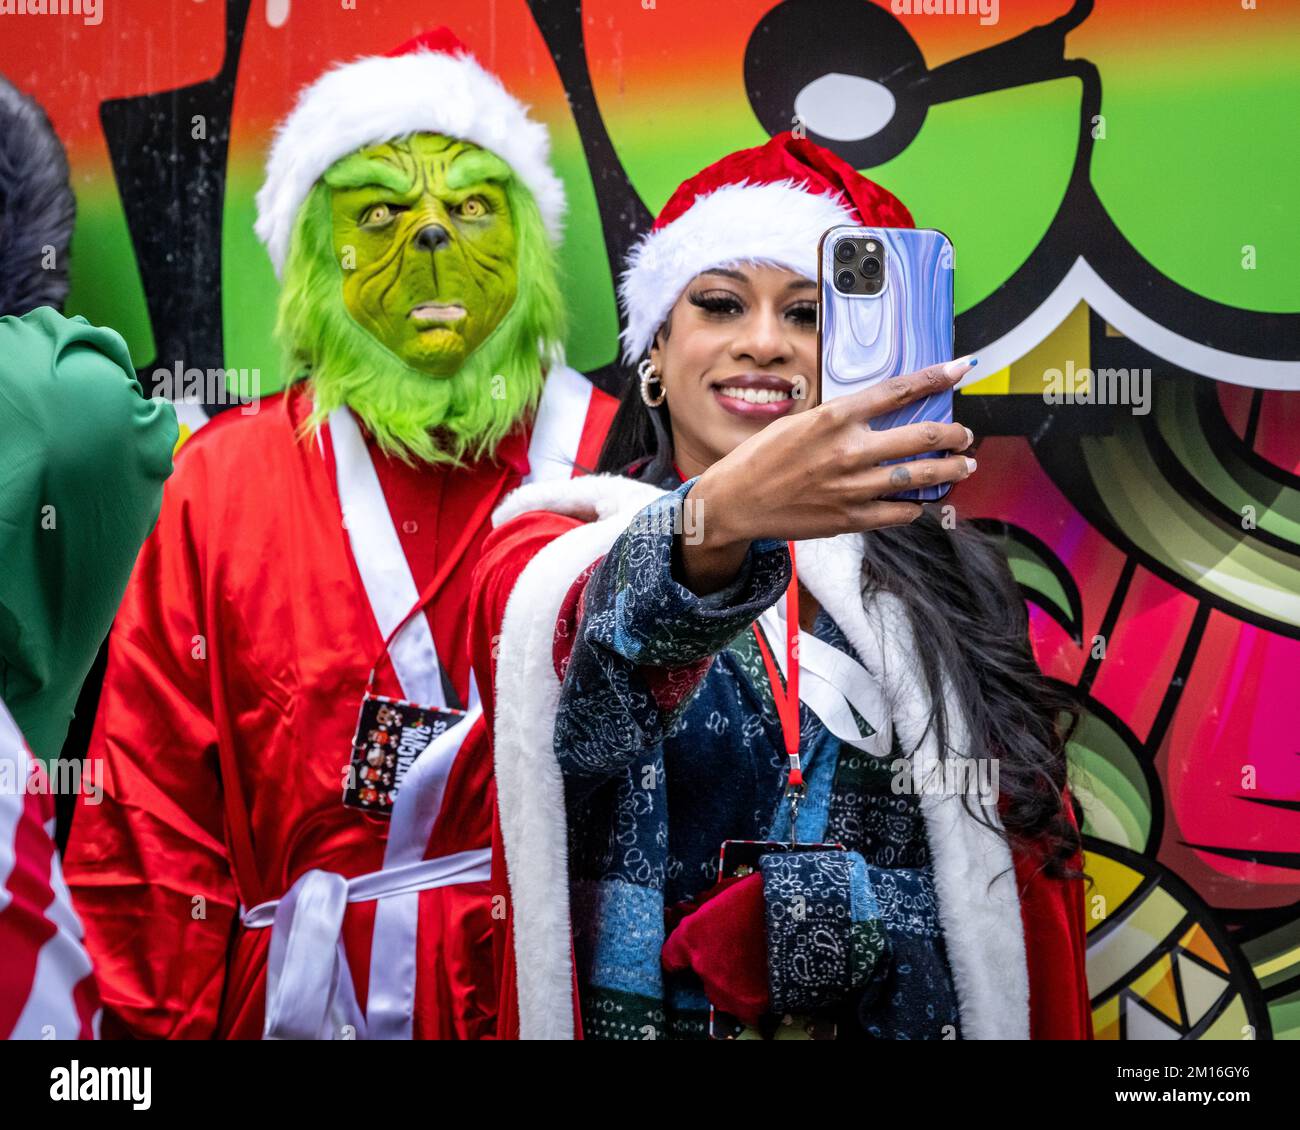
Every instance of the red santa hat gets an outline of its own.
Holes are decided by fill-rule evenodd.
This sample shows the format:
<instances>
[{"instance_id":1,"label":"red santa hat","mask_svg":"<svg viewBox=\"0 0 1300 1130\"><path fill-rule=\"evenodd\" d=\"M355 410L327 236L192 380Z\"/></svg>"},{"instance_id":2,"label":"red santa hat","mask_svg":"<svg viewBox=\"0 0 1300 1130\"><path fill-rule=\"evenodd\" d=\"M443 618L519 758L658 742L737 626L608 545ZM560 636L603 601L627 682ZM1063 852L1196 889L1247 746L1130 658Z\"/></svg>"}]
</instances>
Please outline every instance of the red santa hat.
<instances>
[{"instance_id":1,"label":"red santa hat","mask_svg":"<svg viewBox=\"0 0 1300 1130\"><path fill-rule=\"evenodd\" d=\"M450 29L441 27L416 37L385 56L362 57L329 70L300 93L296 105L278 129L268 159L266 181L257 195L256 233L266 247L278 275L282 271L298 211L317 180L337 160L364 147L418 132L438 133L472 142L504 159L534 196L550 238L558 242L565 205L563 186L549 164L550 139L546 127L529 116L528 107L512 96L497 77L484 68Z\"/></svg>"},{"instance_id":2,"label":"red santa hat","mask_svg":"<svg viewBox=\"0 0 1300 1130\"><path fill-rule=\"evenodd\" d=\"M682 183L661 211L654 224L631 251L618 289L627 325L622 335L624 359L630 364L646 353L665 317L692 278L708 268L750 262L780 266L816 280L818 244L825 229L841 224L914 227L910 213L896 197L858 172L828 149L786 131L759 146L730 154Z\"/></svg>"}]
</instances>

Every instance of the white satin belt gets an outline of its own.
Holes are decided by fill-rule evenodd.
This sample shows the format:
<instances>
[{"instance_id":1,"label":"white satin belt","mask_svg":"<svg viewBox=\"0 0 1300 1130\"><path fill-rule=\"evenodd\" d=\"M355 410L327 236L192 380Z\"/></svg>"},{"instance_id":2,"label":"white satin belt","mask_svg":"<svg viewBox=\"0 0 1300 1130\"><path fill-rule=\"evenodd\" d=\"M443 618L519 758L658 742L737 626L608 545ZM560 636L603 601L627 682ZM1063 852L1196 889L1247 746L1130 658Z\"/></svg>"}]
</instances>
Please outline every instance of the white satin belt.
<instances>
[{"instance_id":1,"label":"white satin belt","mask_svg":"<svg viewBox=\"0 0 1300 1130\"><path fill-rule=\"evenodd\" d=\"M490 879L490 849L477 849L427 860L422 859L443 803L447 783L463 742L482 715L482 705L472 673L470 685L471 709L420 754L406 774L394 802L382 869L348 881L336 873L316 870L305 873L281 899L257 905L241 917L246 927L272 926L264 1038L329 1039L342 1032L360 1039L410 1039L412 1035L417 957L419 891L435 887ZM378 898L372 933L368 1000L364 1018L359 1011L340 936L345 903Z\"/></svg>"},{"instance_id":2,"label":"white satin belt","mask_svg":"<svg viewBox=\"0 0 1300 1130\"><path fill-rule=\"evenodd\" d=\"M801 630L798 637L799 657L799 698L821 721L828 731L842 742L878 758L888 757L892 748L892 716L879 683L855 658ZM783 676L787 676L785 648L786 621L776 605L765 611L758 620ZM850 706L875 729L875 733L863 738Z\"/></svg>"},{"instance_id":3,"label":"white satin belt","mask_svg":"<svg viewBox=\"0 0 1300 1130\"><path fill-rule=\"evenodd\" d=\"M359 1007L341 935L346 903L406 895L418 896L420 890L489 879L491 871L491 848L480 848L377 871L349 880L336 873L317 869L304 873L281 899L265 902L241 913L242 925L251 928L272 926L263 1039L299 1039L368 1038L368 1025Z\"/></svg>"}]
</instances>

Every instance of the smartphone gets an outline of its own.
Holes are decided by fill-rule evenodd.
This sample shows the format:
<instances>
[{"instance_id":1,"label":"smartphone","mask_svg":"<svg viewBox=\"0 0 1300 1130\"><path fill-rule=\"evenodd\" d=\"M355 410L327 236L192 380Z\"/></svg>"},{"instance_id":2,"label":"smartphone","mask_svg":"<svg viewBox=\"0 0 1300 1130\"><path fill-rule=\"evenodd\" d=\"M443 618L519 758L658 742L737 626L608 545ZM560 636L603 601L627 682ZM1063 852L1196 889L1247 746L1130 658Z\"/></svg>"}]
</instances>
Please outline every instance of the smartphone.
<instances>
[{"instance_id":1,"label":"smartphone","mask_svg":"<svg viewBox=\"0 0 1300 1130\"><path fill-rule=\"evenodd\" d=\"M954 251L950 240L938 230L839 226L824 232L819 247L818 350L821 400L825 401L953 358L954 324ZM953 392L948 389L871 420L871 428L882 429L925 420L952 423ZM951 485L946 483L904 491L887 497L930 502L945 495ZM940 451L889 462L941 457L949 453Z\"/></svg>"}]
</instances>

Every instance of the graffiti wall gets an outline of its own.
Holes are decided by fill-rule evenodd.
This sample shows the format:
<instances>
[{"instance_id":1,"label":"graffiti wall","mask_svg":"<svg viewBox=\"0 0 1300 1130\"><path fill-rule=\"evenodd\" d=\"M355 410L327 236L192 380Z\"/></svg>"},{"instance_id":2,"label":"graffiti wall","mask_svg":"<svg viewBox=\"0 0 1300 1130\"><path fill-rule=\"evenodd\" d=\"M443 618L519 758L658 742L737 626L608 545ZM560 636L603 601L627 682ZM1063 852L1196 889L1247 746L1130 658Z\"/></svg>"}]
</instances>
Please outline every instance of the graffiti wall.
<instances>
[{"instance_id":1,"label":"graffiti wall","mask_svg":"<svg viewBox=\"0 0 1300 1130\"><path fill-rule=\"evenodd\" d=\"M386 50L422 29L445 22L547 122L570 203L563 263L572 315L569 361L609 389L620 386L613 274L627 247L682 178L721 155L791 127L828 146L901 197L921 225L943 229L957 246L958 351L980 353L983 378L961 390L956 414L979 435L982 472L950 500L1002 540L1029 605L1034 646L1046 672L1075 689L1087 713L1072 749L1072 780L1085 808L1089 875L1089 978L1100 1039L1300 1038L1300 422L1300 225L1297 220L1300 7L1264 0L1022 0L961 4L906 0L555 0L102 0L83 16L8 15L0 25L0 73L42 101L68 150L79 205L68 308L125 335L146 387L172 376L204 391L180 409L187 429L282 381L271 336L277 284L251 226L268 136L300 87L333 61Z\"/></svg>"}]
</instances>

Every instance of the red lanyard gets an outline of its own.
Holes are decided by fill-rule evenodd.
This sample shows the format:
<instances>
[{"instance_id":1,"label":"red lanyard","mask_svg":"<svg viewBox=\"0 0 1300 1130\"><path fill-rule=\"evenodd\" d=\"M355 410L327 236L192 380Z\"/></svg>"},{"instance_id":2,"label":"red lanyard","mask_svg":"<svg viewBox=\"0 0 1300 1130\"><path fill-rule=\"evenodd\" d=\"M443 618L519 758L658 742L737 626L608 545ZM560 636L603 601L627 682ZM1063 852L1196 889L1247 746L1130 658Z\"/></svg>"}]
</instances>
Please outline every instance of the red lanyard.
<instances>
[{"instance_id":1,"label":"red lanyard","mask_svg":"<svg viewBox=\"0 0 1300 1130\"><path fill-rule=\"evenodd\" d=\"M510 478L509 473L504 471L495 487L482 498L461 531L449 554L442 560L433 578L421 593L411 609L390 632L372 666L366 689L367 694L372 693L375 677L381 663L389 654L389 649L394 639L413 617L422 611L444 583L452 570L467 550L470 543L496 505Z\"/></svg>"},{"instance_id":2,"label":"red lanyard","mask_svg":"<svg viewBox=\"0 0 1300 1130\"><path fill-rule=\"evenodd\" d=\"M775 660L758 623L752 626L768 676L781 727L784 744L789 761L787 792L791 805L791 840L795 839L795 823L797 819L798 802L804 791L804 781L800 762L799 679L798 637L799 633L799 609L798 582L794 543L790 541L791 577L786 594L786 679L783 687Z\"/></svg>"}]
</instances>

